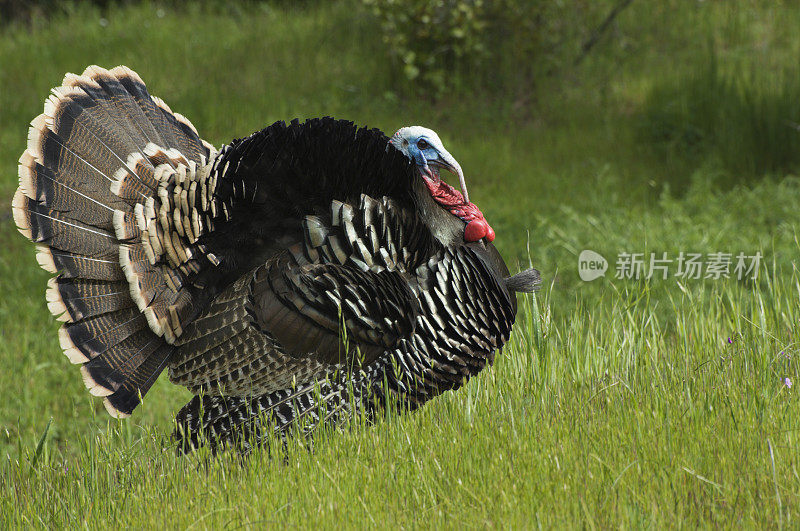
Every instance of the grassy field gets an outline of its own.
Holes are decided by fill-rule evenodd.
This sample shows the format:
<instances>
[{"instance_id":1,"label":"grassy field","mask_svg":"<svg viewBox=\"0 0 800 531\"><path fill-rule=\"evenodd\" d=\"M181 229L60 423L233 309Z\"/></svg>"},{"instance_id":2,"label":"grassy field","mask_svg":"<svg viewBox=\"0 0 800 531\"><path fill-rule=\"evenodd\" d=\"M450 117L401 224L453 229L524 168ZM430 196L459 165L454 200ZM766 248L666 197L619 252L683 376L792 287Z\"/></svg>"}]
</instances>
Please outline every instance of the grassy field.
<instances>
[{"instance_id":1,"label":"grassy field","mask_svg":"<svg viewBox=\"0 0 800 531\"><path fill-rule=\"evenodd\" d=\"M634 3L584 63L540 82L530 105L522 109L485 89L434 102L397 88L373 24L350 3L299 9L271 6L165 9L149 4L100 12L85 8L27 27L0 27L0 205L0 364L0 520L7 526L247 527L278 526L504 527L800 526L800 406L794 384L800 376L800 274L797 269L800 184L785 146L798 146L794 128L764 126L767 108L777 123L800 121L791 104L800 53L800 12L791 4L743 1ZM33 247L15 231L8 207L16 185L16 161L25 146L26 125L64 74L94 63L108 67L123 63L138 71L153 92L192 120L204 138L218 146L279 119L332 115L390 131L418 123L436 129L465 170L472 195L498 233L496 243L511 266L535 263L547 282L535 299L525 296L512 340L493 366L456 393L448 393L412 415L388 415L372 427L355 420L348 430L317 435L312 450L295 440L279 458L257 451L244 462L233 455L176 457L168 442L173 414L191 395L162 377L130 421L113 422L61 354L44 295L47 274L36 267ZM763 254L757 280L674 278L633 279L614 279L618 253L664 253L676 260L680 252ZM591 248L610 260L606 277L582 283L577 272L578 253ZM720 78L754 80L715 97L697 82L713 60ZM696 99L704 97L724 111L694 122ZM751 100L755 111L729 113ZM705 140L687 146L686 130ZM762 135L735 134L756 127Z\"/></svg>"}]
</instances>

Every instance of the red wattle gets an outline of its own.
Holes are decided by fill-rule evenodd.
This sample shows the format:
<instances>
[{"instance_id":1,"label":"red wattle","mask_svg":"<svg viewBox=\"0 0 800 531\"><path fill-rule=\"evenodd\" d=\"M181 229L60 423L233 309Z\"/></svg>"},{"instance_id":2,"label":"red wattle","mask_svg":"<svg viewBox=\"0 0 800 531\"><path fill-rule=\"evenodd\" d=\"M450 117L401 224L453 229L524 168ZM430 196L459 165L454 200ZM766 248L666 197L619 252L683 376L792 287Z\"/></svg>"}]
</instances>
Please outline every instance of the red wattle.
<instances>
[{"instance_id":1,"label":"red wattle","mask_svg":"<svg viewBox=\"0 0 800 531\"><path fill-rule=\"evenodd\" d=\"M464 237L467 242L475 242L486 236L488 232L488 225L484 219L475 219L466 224L464 233Z\"/></svg>"},{"instance_id":2,"label":"red wattle","mask_svg":"<svg viewBox=\"0 0 800 531\"><path fill-rule=\"evenodd\" d=\"M475 242L485 237L491 243L495 238L495 232L486 221L477 205L465 202L461 193L445 182L439 179L435 179L423 174L424 181L435 201L450 211L453 215L458 217L466 223L464 238L466 242Z\"/></svg>"}]
</instances>

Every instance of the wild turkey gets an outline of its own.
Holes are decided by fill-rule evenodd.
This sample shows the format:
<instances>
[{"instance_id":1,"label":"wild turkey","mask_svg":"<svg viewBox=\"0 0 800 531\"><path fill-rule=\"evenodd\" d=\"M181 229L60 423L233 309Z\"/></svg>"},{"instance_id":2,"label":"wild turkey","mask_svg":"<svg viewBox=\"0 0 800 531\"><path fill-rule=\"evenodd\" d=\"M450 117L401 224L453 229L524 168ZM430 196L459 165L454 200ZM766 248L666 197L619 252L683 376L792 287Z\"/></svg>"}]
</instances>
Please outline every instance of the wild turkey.
<instances>
[{"instance_id":1,"label":"wild turkey","mask_svg":"<svg viewBox=\"0 0 800 531\"><path fill-rule=\"evenodd\" d=\"M358 409L368 412L391 402L412 409L482 370L509 338L516 311L515 291L532 291L540 279L535 269L512 277L492 243L494 233L477 207L469 201L461 169L433 131L419 127L402 128L390 140L379 131L328 118L277 123L217 150L200 138L191 123L148 92L140 76L123 65L109 71L92 65L81 75L68 74L45 103L44 112L31 122L27 147L19 162L19 188L13 200L14 219L21 233L37 244L37 262L52 274L46 297L49 310L62 322L59 341L70 362L80 365L84 383L114 417L128 417L166 367L171 381L197 394L177 415L177 436L185 446L224 443L273 429L283 433L292 425L308 430L323 422L337 423ZM458 175L464 196L438 177L443 168Z\"/></svg>"}]
</instances>

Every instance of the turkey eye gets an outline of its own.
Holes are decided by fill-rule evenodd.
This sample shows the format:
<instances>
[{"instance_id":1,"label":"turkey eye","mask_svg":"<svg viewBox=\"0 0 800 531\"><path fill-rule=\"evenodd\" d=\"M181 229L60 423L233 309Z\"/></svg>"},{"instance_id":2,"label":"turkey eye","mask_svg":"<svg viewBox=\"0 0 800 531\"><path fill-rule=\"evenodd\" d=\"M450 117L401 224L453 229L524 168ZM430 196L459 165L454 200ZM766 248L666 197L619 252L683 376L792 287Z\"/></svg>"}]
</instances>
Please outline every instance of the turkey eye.
<instances>
[{"instance_id":1,"label":"turkey eye","mask_svg":"<svg viewBox=\"0 0 800 531\"><path fill-rule=\"evenodd\" d=\"M422 150L424 150L428 148L429 147L429 143L424 139L420 139L417 143L418 148Z\"/></svg>"}]
</instances>

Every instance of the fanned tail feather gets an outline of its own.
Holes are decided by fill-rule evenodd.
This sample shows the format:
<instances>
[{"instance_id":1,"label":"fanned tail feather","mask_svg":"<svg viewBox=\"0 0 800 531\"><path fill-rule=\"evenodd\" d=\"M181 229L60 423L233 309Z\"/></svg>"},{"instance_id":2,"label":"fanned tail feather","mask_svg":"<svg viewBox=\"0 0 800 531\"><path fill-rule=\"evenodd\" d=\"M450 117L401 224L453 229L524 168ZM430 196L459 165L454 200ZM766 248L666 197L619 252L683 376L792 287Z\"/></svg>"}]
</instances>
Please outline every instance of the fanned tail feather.
<instances>
[{"instance_id":1,"label":"fanned tail feather","mask_svg":"<svg viewBox=\"0 0 800 531\"><path fill-rule=\"evenodd\" d=\"M190 312L191 296L179 287L180 277L167 290L172 273L150 261L141 238L142 227L130 223L158 193L157 168L203 167L214 153L212 147L201 139L190 122L150 95L138 75L124 66L109 70L90 65L82 75L68 74L45 102L44 112L31 122L27 147L19 161L19 186L12 203L14 219L20 232L37 244L37 261L46 271L59 274L48 282L47 307L64 324L59 334L60 344L71 363L80 364L83 380L92 394L103 397L108 412L117 417L129 416L167 364L173 348L168 334L158 325ZM180 330L180 318L174 321Z\"/></svg>"}]
</instances>

